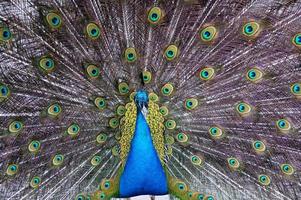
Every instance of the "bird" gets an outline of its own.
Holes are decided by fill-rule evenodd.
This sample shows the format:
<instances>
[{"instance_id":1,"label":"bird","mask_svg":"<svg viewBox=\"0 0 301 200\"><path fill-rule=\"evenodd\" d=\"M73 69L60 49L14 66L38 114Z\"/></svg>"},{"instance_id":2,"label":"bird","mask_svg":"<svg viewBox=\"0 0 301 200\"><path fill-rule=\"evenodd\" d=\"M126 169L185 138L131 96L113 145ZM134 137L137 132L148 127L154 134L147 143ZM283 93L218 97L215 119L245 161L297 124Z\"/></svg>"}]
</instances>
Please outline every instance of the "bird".
<instances>
[{"instance_id":1,"label":"bird","mask_svg":"<svg viewBox=\"0 0 301 200\"><path fill-rule=\"evenodd\" d=\"M171 199L190 200L301 199L301 89L301 0L295 0L125 0L1 0L0 5L0 199L39 199L43 200L54 199L94 200L132 197L142 195L170 195Z\"/></svg>"}]
</instances>

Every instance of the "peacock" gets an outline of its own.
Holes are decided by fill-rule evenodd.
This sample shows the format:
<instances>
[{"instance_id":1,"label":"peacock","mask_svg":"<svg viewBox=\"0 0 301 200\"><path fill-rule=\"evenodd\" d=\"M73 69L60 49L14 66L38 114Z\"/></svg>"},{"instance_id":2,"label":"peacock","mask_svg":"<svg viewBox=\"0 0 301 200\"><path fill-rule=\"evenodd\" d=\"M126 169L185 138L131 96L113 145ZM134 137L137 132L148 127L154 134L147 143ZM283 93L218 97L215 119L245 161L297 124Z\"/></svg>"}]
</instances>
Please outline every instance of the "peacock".
<instances>
[{"instance_id":1,"label":"peacock","mask_svg":"<svg viewBox=\"0 0 301 200\"><path fill-rule=\"evenodd\" d=\"M296 200L301 198L301 0L96 0L0 0L0 200L47 200L51 199L102 200L121 198L130 198L143 195L166 196L171 199L190 200L242 200L249 199L262 200Z\"/></svg>"}]
</instances>

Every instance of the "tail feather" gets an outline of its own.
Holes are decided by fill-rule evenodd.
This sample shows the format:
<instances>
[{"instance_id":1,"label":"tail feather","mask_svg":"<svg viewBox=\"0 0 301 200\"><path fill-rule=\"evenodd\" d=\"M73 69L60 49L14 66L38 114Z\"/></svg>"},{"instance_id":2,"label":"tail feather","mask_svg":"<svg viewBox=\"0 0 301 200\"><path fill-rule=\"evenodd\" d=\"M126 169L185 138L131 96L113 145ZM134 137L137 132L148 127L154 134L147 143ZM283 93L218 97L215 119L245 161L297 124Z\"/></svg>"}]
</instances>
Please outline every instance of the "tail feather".
<instances>
[{"instance_id":1,"label":"tail feather","mask_svg":"<svg viewBox=\"0 0 301 200\"><path fill-rule=\"evenodd\" d=\"M12 0L0 2L0 159L0 198L5 199L80 199L81 195L97 199L107 199L118 195L118 177L124 165L119 157L123 120L134 120L133 116L117 109L120 104L128 108L127 103L132 102L136 91L142 88L150 93L149 99L160 107L165 106L167 110L159 110L164 117L165 157L163 164L169 180L169 192L182 199L298 199L301 193L300 178L300 80L301 76L300 59L300 10L301 2L297 0L270 0L266 1L250 0L208 0L138 1L134 0L122 1L60 1ZM110 180L114 187L107 189L101 180ZM12 38L4 38L10 33Z\"/></svg>"}]
</instances>

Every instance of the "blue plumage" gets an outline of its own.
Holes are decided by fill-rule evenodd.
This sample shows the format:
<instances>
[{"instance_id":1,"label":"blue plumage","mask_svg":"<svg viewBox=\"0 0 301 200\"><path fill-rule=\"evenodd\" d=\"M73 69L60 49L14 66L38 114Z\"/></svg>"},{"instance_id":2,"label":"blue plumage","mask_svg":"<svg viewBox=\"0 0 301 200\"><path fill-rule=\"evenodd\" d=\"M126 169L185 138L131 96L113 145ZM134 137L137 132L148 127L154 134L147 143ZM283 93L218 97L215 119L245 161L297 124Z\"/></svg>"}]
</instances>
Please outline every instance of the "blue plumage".
<instances>
[{"instance_id":1,"label":"blue plumage","mask_svg":"<svg viewBox=\"0 0 301 200\"><path fill-rule=\"evenodd\" d=\"M167 179L160 161L153 144L149 127L141 111L139 109L137 113L136 126L134 136L132 141L130 150L124 170L120 180L120 197L129 197L137 195L148 194L153 194L160 195L167 194Z\"/></svg>"}]
</instances>

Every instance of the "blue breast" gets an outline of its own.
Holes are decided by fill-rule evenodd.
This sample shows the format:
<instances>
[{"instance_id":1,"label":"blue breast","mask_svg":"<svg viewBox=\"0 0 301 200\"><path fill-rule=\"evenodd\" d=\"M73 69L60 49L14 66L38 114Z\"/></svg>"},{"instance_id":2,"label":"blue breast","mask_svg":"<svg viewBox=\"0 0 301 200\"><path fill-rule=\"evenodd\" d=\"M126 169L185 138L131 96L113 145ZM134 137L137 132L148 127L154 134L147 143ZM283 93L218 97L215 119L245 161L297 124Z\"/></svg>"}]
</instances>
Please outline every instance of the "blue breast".
<instances>
[{"instance_id":1,"label":"blue breast","mask_svg":"<svg viewBox=\"0 0 301 200\"><path fill-rule=\"evenodd\" d=\"M166 176L165 174L159 158L153 144L151 136L150 129L141 111L138 111L137 114L136 124L134 136L132 140L129 155L128 155L124 170L121 176L120 183L120 197L130 197L134 196L147 194L152 195L163 195L168 193Z\"/></svg>"}]
</instances>

